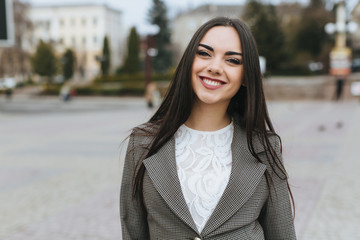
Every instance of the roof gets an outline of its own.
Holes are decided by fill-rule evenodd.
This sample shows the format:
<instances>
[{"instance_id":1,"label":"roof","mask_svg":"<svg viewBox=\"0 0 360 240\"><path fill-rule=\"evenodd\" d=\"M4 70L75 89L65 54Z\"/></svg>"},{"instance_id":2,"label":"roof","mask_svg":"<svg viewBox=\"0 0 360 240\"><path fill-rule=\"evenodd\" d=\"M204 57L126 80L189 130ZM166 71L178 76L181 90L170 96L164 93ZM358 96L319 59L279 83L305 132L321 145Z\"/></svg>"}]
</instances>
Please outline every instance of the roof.
<instances>
[{"instance_id":1,"label":"roof","mask_svg":"<svg viewBox=\"0 0 360 240\"><path fill-rule=\"evenodd\" d=\"M209 14L212 16L216 15L219 16L241 16L243 12L244 6L239 4L235 5L221 5L209 4L205 4L191 10L179 14L176 18L181 17L179 16L198 14Z\"/></svg>"},{"instance_id":2,"label":"roof","mask_svg":"<svg viewBox=\"0 0 360 240\"><path fill-rule=\"evenodd\" d=\"M352 10L351 14L352 16L355 15L360 15L360 1L359 4L358 2Z\"/></svg>"},{"instance_id":3,"label":"roof","mask_svg":"<svg viewBox=\"0 0 360 240\"><path fill-rule=\"evenodd\" d=\"M87 2L81 3L82 2L67 3L53 2L49 2L47 3L35 3L30 4L30 7L33 8L67 8L88 7L92 7L101 6L113 11L120 13L122 13L122 11L109 5L105 3L97 3L93 2L85 3Z\"/></svg>"}]
</instances>

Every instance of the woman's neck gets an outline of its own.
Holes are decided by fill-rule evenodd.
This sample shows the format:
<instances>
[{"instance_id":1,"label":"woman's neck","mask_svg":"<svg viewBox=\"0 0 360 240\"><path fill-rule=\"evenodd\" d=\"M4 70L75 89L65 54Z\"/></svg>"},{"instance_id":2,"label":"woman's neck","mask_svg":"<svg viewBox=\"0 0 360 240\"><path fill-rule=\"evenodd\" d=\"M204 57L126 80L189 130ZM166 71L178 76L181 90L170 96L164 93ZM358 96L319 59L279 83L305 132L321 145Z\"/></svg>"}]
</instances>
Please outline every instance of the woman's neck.
<instances>
[{"instance_id":1,"label":"woman's neck","mask_svg":"<svg viewBox=\"0 0 360 240\"><path fill-rule=\"evenodd\" d=\"M227 108L228 104L218 104L214 105L210 104L197 104L195 103L192 109L191 113L189 117L185 123L186 126L193 129L201 131L214 131L218 130L227 126L231 123L231 117L227 113Z\"/></svg>"}]
</instances>

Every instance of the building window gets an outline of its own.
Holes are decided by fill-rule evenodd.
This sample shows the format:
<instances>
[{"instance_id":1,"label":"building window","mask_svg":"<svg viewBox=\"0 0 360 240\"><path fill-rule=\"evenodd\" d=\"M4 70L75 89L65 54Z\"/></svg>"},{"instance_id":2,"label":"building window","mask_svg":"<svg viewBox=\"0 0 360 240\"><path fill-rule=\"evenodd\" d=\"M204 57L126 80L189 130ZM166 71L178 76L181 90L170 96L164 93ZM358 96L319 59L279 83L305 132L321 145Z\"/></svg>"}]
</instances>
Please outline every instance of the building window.
<instances>
[{"instance_id":1,"label":"building window","mask_svg":"<svg viewBox=\"0 0 360 240\"><path fill-rule=\"evenodd\" d=\"M74 47L76 44L76 38L74 36L71 38L71 42Z\"/></svg>"},{"instance_id":2,"label":"building window","mask_svg":"<svg viewBox=\"0 0 360 240\"><path fill-rule=\"evenodd\" d=\"M96 26L97 24L97 18L95 16L93 19L93 25Z\"/></svg>"},{"instance_id":3,"label":"building window","mask_svg":"<svg viewBox=\"0 0 360 240\"><path fill-rule=\"evenodd\" d=\"M42 26L42 21L36 21L35 24L35 28L41 28Z\"/></svg>"},{"instance_id":4,"label":"building window","mask_svg":"<svg viewBox=\"0 0 360 240\"><path fill-rule=\"evenodd\" d=\"M81 21L83 26L86 26L86 19L84 18L83 17Z\"/></svg>"},{"instance_id":5,"label":"building window","mask_svg":"<svg viewBox=\"0 0 360 240\"><path fill-rule=\"evenodd\" d=\"M59 24L62 28L64 25L64 20L62 19L59 20Z\"/></svg>"},{"instance_id":6,"label":"building window","mask_svg":"<svg viewBox=\"0 0 360 240\"><path fill-rule=\"evenodd\" d=\"M97 36L94 36L93 39L93 43L96 44L97 44Z\"/></svg>"},{"instance_id":7,"label":"building window","mask_svg":"<svg viewBox=\"0 0 360 240\"><path fill-rule=\"evenodd\" d=\"M82 37L82 44L85 45L86 43L86 37L84 37L86 36Z\"/></svg>"},{"instance_id":8,"label":"building window","mask_svg":"<svg viewBox=\"0 0 360 240\"><path fill-rule=\"evenodd\" d=\"M64 39L61 37L59 40L60 45L61 44L64 44Z\"/></svg>"},{"instance_id":9,"label":"building window","mask_svg":"<svg viewBox=\"0 0 360 240\"><path fill-rule=\"evenodd\" d=\"M74 26L75 24L75 19L73 17L71 20L71 25Z\"/></svg>"},{"instance_id":10,"label":"building window","mask_svg":"<svg viewBox=\"0 0 360 240\"><path fill-rule=\"evenodd\" d=\"M46 31L48 31L49 33L50 29L50 21L46 21L45 23L45 27Z\"/></svg>"}]
</instances>

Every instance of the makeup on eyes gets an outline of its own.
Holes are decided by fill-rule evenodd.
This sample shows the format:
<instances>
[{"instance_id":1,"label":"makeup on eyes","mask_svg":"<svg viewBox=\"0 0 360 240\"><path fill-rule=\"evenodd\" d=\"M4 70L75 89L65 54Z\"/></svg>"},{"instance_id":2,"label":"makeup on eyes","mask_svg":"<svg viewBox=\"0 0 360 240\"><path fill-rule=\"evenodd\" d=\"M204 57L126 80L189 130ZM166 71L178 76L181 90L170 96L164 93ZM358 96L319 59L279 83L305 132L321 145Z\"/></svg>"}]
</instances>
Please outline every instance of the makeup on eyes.
<instances>
[{"instance_id":1,"label":"makeup on eyes","mask_svg":"<svg viewBox=\"0 0 360 240\"><path fill-rule=\"evenodd\" d=\"M243 63L242 59L233 58L229 58L225 60L229 62L229 63L237 65L241 65ZM210 57L211 55L207 51L199 49L197 52L198 55L206 57ZM223 55L227 56L231 56L235 55L242 56L242 53L234 51L228 51ZM211 52L214 52L214 50L211 46L204 44L200 43L199 46L204 48Z\"/></svg>"},{"instance_id":2,"label":"makeup on eyes","mask_svg":"<svg viewBox=\"0 0 360 240\"><path fill-rule=\"evenodd\" d=\"M232 51L229 51L225 52L225 55L239 55L241 56L244 55L240 52ZM214 49L212 47L205 44L200 43L199 46L203 47L212 52L214 52Z\"/></svg>"}]
</instances>

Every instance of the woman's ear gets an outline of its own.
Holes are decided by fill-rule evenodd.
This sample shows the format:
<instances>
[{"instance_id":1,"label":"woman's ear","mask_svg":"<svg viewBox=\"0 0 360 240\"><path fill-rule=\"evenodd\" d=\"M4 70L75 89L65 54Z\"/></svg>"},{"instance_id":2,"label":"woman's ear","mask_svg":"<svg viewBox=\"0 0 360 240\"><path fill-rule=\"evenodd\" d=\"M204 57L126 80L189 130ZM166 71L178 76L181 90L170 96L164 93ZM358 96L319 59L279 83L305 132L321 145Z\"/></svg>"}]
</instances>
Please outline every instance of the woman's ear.
<instances>
[{"instance_id":1,"label":"woman's ear","mask_svg":"<svg viewBox=\"0 0 360 240\"><path fill-rule=\"evenodd\" d=\"M247 87L246 83L244 82L242 82L241 86L246 87Z\"/></svg>"}]
</instances>

